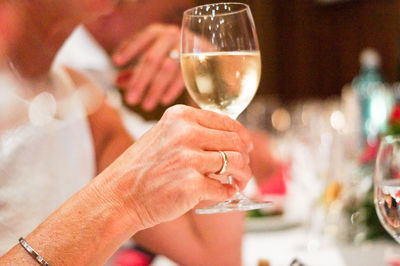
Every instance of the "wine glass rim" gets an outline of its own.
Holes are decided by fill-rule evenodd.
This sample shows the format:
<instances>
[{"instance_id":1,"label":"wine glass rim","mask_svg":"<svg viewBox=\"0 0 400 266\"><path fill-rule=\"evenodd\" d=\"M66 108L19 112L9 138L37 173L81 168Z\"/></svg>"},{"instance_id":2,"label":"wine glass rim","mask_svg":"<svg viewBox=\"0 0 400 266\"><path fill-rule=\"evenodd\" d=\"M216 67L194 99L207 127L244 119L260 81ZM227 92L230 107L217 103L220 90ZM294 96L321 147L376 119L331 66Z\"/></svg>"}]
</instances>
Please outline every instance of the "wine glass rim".
<instances>
[{"instance_id":1,"label":"wine glass rim","mask_svg":"<svg viewBox=\"0 0 400 266\"><path fill-rule=\"evenodd\" d=\"M219 2L221 3L206 4L193 7L184 11L184 16L195 17L205 17L214 16L212 17L222 16L231 15L243 12L244 11L250 10L249 5L243 3L237 2ZM193 13L194 10L200 8L207 6L218 6L220 5L229 5L242 6L242 8L238 10L223 12L225 13L213 14L198 14L200 15L195 14L191 14L189 13Z\"/></svg>"},{"instance_id":2,"label":"wine glass rim","mask_svg":"<svg viewBox=\"0 0 400 266\"><path fill-rule=\"evenodd\" d=\"M384 136L381 140L376 158L375 163L375 169L376 171L379 167L378 166L379 157L380 158L385 146L393 144L397 142L400 142L400 135L386 135L388 136Z\"/></svg>"}]
</instances>

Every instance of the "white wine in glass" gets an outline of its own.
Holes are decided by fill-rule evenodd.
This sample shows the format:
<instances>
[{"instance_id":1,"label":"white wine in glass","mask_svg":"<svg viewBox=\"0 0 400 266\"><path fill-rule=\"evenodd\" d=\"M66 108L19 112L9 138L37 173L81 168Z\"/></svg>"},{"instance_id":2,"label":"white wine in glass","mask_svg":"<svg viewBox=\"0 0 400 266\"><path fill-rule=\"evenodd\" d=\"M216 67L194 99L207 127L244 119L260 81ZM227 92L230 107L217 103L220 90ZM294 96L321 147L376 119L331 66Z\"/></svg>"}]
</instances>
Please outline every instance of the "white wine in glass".
<instances>
[{"instance_id":1,"label":"white wine in glass","mask_svg":"<svg viewBox=\"0 0 400 266\"><path fill-rule=\"evenodd\" d=\"M183 74L187 88L191 96L200 107L204 109L226 114L235 119L248 106L255 94L259 83L261 71L261 64L260 53L257 51L239 51L235 52L219 52L184 54L181 60Z\"/></svg>"},{"instance_id":2,"label":"white wine in glass","mask_svg":"<svg viewBox=\"0 0 400 266\"><path fill-rule=\"evenodd\" d=\"M239 3L218 3L195 7L184 12L182 24L181 49L181 63L183 76L187 90L193 99L201 108L230 116L235 120L248 105L256 93L259 84L261 73L261 60L257 36L254 23L249 6ZM238 190L235 196L231 199L206 208L195 210L200 214L205 214L234 211L242 211L263 208L269 206L270 202L263 202L253 201L247 198ZM232 183L234 177L229 177Z\"/></svg>"}]
</instances>

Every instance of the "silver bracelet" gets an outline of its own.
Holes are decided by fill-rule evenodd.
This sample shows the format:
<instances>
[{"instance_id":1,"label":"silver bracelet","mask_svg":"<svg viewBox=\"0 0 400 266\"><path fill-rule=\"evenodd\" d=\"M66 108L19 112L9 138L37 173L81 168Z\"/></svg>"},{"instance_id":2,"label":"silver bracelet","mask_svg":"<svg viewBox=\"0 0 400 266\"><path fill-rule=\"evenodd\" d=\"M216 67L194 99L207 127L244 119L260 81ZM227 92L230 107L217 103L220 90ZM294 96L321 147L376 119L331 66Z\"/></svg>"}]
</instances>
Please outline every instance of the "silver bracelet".
<instances>
[{"instance_id":1,"label":"silver bracelet","mask_svg":"<svg viewBox=\"0 0 400 266\"><path fill-rule=\"evenodd\" d=\"M23 239L25 238L20 237L19 240L19 242L24 249L28 252L30 256L34 259L41 265L46 266L50 266L50 264L41 256Z\"/></svg>"}]
</instances>

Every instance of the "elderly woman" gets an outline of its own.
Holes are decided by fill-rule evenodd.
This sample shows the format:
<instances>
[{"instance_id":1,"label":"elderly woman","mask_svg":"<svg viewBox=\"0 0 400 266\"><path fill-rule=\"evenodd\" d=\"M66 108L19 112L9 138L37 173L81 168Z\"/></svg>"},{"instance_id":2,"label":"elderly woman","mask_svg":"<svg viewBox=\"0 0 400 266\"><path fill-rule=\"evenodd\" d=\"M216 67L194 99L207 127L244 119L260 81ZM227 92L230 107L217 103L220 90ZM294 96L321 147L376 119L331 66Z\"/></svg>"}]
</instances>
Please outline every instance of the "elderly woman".
<instances>
[{"instance_id":1,"label":"elderly woman","mask_svg":"<svg viewBox=\"0 0 400 266\"><path fill-rule=\"evenodd\" d=\"M221 115L184 106L176 106L169 109L155 126L133 145L132 141L123 129L115 111L108 107L94 85L78 72L68 69L50 70L51 63L63 42L78 24L89 21L112 10L117 0L37 0L33 1L1 1L0 5L17 14L18 21L1 19L4 28L19 25L17 34L0 35L2 59L13 73L15 82L1 84L3 91L12 91L8 104L12 109L0 109L7 114L19 113L12 126L2 125L0 132L0 256L0 265L47 265L101 265L126 239L137 234L139 241L153 247L154 252L165 254L180 264L225 265L240 264L240 253L242 214L195 217L190 210L205 200L219 201L229 197L236 191L233 187L208 177L211 173L218 173L223 164L219 151L225 151L229 162L225 175L234 175L239 186L243 189L251 175L248 165L251 146L246 130L237 122ZM96 161L91 160L94 153Z\"/></svg>"}]
</instances>

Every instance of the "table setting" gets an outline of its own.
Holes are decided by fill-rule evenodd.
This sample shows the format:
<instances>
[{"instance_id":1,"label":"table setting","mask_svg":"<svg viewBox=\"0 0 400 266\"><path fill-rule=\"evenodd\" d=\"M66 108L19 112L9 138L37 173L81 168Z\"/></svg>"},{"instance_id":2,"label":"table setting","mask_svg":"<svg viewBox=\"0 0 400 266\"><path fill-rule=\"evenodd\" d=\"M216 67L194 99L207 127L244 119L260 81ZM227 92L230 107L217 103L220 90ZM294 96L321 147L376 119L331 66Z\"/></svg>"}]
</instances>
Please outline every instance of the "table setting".
<instances>
[{"instance_id":1,"label":"table setting","mask_svg":"<svg viewBox=\"0 0 400 266\"><path fill-rule=\"evenodd\" d=\"M400 265L400 246L393 240L400 241L400 216L398 212L400 201L400 187L397 181L400 176L400 148L400 140L395 137L400 131L400 96L398 84L386 84L380 73L380 58L376 51L367 48L360 56L361 72L350 84L344 84L341 95L324 99L310 99L286 102L273 95L258 95L254 99L260 78L261 61L257 35L251 12L246 5L222 3L200 6L185 12L183 19L180 56L183 75L188 92L200 108L224 114L238 120L249 129L259 131L269 143L266 147L273 155L277 167L273 174L260 181L251 180L242 194L231 176L229 183L237 187L237 194L229 200L196 210L197 215L236 211L247 211L242 248L242 265L305 265L309 266L326 265L338 266L351 265ZM159 255L152 265L176 265L165 257ZM217 174L223 174L228 163L226 154L222 151L223 167Z\"/></svg>"},{"instance_id":2,"label":"table setting","mask_svg":"<svg viewBox=\"0 0 400 266\"><path fill-rule=\"evenodd\" d=\"M280 229L268 228L254 230L250 225L244 238L243 265L261 265L257 258L268 261L272 265L290 265L294 261L299 261L301 265L398 265L400 248L391 237L397 241L398 216L397 212L398 196L397 182L398 148L396 134L399 134L399 107L397 101L397 84L371 83L362 86L370 86L370 96L359 94L357 86L354 82L343 87L342 97L293 103L270 112L265 107L262 120L256 118L257 124L263 124L266 131L271 132L276 142L275 148L279 158L284 158L289 164L285 179L286 189L283 202L281 216L293 222L293 226L285 228L285 221ZM272 124L265 121L273 118L274 112L286 110L289 115L290 126L282 132ZM383 118L377 119L376 127L364 127L373 120L374 114L383 113ZM253 121L251 117L258 114L248 114L242 122ZM265 194L262 198L271 198L273 203L274 195ZM268 100L255 99L265 105ZM366 101L368 108L362 106ZM281 119L289 120L282 115Z\"/></svg>"},{"instance_id":3,"label":"table setting","mask_svg":"<svg viewBox=\"0 0 400 266\"><path fill-rule=\"evenodd\" d=\"M381 224L385 222L385 218L378 219L374 202L374 171L379 144L367 145L362 148L357 147L358 139L362 137L359 131L350 131L347 127L355 126L353 122L346 124L347 115L344 109L346 95L340 98L302 102L282 107L277 104L265 104L272 99L257 97L238 120L250 127L257 125L259 130L269 132L274 155L281 164L279 171L264 184L258 186L254 180L249 183L244 193L250 197L273 202L268 208L248 211L245 226L245 232L242 245L242 265L330 265L334 266L357 265L400 265L400 246L387 234ZM276 110L269 111L267 106L275 106L280 113L284 109L290 117L290 125L284 132L275 128L270 120ZM385 130L393 132L399 118L397 105L390 105L390 112ZM387 210L393 227L399 226L397 212L393 205L391 209L387 205L382 208ZM175 265L164 257L156 258L155 265ZM394 143L395 137L380 137L380 142ZM382 188L390 196L399 191L390 187ZM394 91L394 85L386 85L385 90ZM266 108L252 107L253 103ZM398 151L391 148L391 152L397 155ZM343 94L347 93L349 88L345 86ZM382 166L386 175L389 170ZM288 119L283 116L279 119ZM395 195L393 201L397 201ZM375 195L375 201L379 201Z\"/></svg>"}]
</instances>

